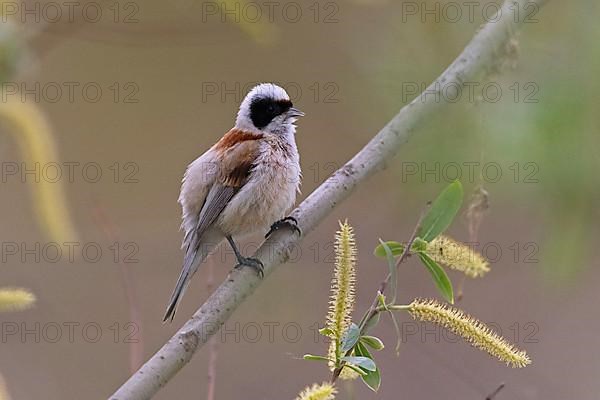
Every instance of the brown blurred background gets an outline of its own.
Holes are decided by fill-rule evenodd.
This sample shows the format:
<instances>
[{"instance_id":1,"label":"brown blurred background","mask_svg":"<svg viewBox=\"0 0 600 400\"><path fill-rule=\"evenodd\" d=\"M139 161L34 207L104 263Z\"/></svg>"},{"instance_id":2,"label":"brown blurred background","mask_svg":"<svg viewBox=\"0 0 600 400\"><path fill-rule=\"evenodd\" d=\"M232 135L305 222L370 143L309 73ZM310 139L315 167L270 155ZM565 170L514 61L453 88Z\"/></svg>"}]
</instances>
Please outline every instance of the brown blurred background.
<instances>
[{"instance_id":1,"label":"brown blurred background","mask_svg":"<svg viewBox=\"0 0 600 400\"><path fill-rule=\"evenodd\" d=\"M302 199L365 144L402 107L446 68L495 8L485 1L475 6L471 20L468 7L459 1L460 16L444 2L361 1L276 2L271 14L265 3L177 1L75 3L73 21L64 3L2 1L2 104L21 103L21 96L48 120L62 176L53 187L63 194L75 234L44 224L44 213L54 213L56 197L39 197L40 186L52 179L39 169L40 184L22 171L36 162L27 155L38 139L23 142L19 128L0 117L0 159L3 171L0 189L1 287L28 287L38 299L30 310L1 314L0 371L12 399L98 399L108 397L130 374L132 340L143 345L143 361L153 354L207 297L207 269L198 272L171 326L160 322L181 264L178 194L183 169L232 126L238 103L254 82L272 81L282 84L307 116L300 121L297 137L303 171ZM594 399L598 397L600 366L597 348L598 261L599 137L598 101L600 56L597 1L556 2L532 13L517 40L520 54L487 81L474 82L474 99L465 94L413 136L386 170L364 184L313 232L306 236L292 262L280 267L232 317L217 337L216 398L291 399L306 385L328 379L326 366L298 359L305 353L325 353L327 344L315 334L326 313L332 269L332 241L338 220L347 218L356 230L359 249L357 318L366 309L386 271L385 263L371 255L378 239L407 240L423 206L459 174L468 195L480 187L489 192L489 205L476 238L470 238L464 211L449 231L458 240L479 242L477 248L492 260L492 271L483 279L466 282L460 307L489 324L532 356L533 365L515 371L438 329L413 323L408 315L399 315L404 340L398 358L394 353L395 334L386 317L376 331L388 348L375 356L382 371L382 386L377 396L358 383L341 387L340 399L483 399L504 381L506 385L496 399ZM204 399L207 395L208 346L157 395L157 399ZM399 274L399 300L408 303L415 297L438 295L426 271L412 259ZM225 247L213 257L214 283L222 282L235 261L230 249ZM126 288L135 291L140 317L131 319ZM57 257L51 244L75 241L73 259L65 250ZM246 238L244 252L249 254L261 237ZM240 8L239 22L223 11ZM461 275L449 274L458 287Z\"/></svg>"}]
</instances>

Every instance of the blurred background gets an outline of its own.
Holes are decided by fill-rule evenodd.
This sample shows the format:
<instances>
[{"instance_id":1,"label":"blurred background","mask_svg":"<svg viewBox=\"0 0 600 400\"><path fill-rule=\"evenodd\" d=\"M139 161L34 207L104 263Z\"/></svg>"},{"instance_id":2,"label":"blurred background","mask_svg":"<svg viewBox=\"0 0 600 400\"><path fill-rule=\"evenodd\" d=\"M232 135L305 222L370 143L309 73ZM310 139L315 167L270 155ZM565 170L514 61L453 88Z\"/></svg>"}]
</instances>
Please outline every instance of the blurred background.
<instances>
[{"instance_id":1,"label":"blurred background","mask_svg":"<svg viewBox=\"0 0 600 400\"><path fill-rule=\"evenodd\" d=\"M354 154L396 113L444 70L501 3L483 1L471 6L456 2L371 0L271 2L132 1L65 2L1 1L0 52L0 194L1 288L28 288L38 299L29 310L0 312L0 367L6 399L99 399L108 397L187 320L234 265L234 256L226 245L214 255L209 267L198 272L171 326L160 321L181 265L178 194L184 168L232 126L239 102L256 82L272 81L283 85L307 116L300 121L297 137L304 177L300 201ZM449 272L454 283L464 291L458 306L487 323L531 356L534 364L516 371L434 327L413 322L408 315L399 315L403 342L398 357L394 353L395 333L387 317L373 332L384 339L388 349L375 355L382 371L382 386L377 396L358 383L341 385L339 399L483 399L505 382L496 399L594 399L598 396L600 363L596 348L598 285L600 281L598 242L600 149L598 103L600 57L597 2L581 1L573 3L551 2L542 9L527 8L528 20L507 56L485 80L476 81L415 134L383 172L367 181L304 239L290 263L282 266L238 309L222 330L155 398L166 399L216 398L291 399L306 385L329 378L326 366L299 359L304 353L323 354L328 346L316 333L327 312L333 257L332 243L338 220L347 218L355 228L359 248L357 318L366 310L387 270L385 263L371 255L378 239L407 240L423 207L450 182L459 177L467 193L464 209L449 231L454 238L471 243L489 259L493 270L483 279L463 281L460 274ZM438 294L430 278L415 260L408 261L399 274L399 302ZM250 255L262 237L244 238L243 252Z\"/></svg>"}]
</instances>

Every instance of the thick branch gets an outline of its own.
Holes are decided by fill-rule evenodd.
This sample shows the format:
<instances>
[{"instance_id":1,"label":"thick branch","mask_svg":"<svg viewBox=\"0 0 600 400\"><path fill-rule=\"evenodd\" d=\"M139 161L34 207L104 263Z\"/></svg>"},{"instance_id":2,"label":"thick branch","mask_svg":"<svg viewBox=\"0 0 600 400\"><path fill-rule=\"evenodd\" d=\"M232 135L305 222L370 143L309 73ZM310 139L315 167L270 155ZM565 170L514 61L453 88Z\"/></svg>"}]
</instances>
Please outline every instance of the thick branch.
<instances>
[{"instance_id":1,"label":"thick branch","mask_svg":"<svg viewBox=\"0 0 600 400\"><path fill-rule=\"evenodd\" d=\"M445 97L452 98L452 96L437 96L433 94L445 88L464 86L465 82L474 81L483 74L496 68L505 56L512 36L527 14L523 9L524 4L543 4L545 0L509 0L504 3L500 18L496 21L487 23L477 34L457 58L427 90L405 107L357 154L313 192L291 215L297 219L304 235L311 231L343 200L347 197L357 185L375 173L385 168L386 164L417 129L447 103ZM222 325L239 305L251 294L261 282L254 270L247 268L232 271L227 280L218 287L212 295L183 327L110 398L114 400L134 400L149 399L176 374ZM281 230L272 235L257 251L254 256L262 260L265 267L265 278L278 266L288 260L291 251L302 239L290 231ZM521 12L515 13L514 8L517 4ZM515 16L521 17L520 21L515 21Z\"/></svg>"}]
</instances>

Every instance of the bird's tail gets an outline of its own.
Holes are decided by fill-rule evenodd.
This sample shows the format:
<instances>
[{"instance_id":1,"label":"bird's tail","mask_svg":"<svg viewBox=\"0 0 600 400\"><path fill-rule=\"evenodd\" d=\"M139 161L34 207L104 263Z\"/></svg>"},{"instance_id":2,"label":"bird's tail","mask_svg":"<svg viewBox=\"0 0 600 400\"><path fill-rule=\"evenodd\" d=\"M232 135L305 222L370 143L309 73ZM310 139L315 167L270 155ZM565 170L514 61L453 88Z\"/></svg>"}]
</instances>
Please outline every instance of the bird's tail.
<instances>
[{"instance_id":1,"label":"bird's tail","mask_svg":"<svg viewBox=\"0 0 600 400\"><path fill-rule=\"evenodd\" d=\"M203 246L201 245L194 249L194 244L190 245L184 259L183 267L171 296L168 306L163 319L163 323L167 321L172 322L178 305L193 276L197 270L200 264L209 254L211 249L207 246Z\"/></svg>"},{"instance_id":2,"label":"bird's tail","mask_svg":"<svg viewBox=\"0 0 600 400\"><path fill-rule=\"evenodd\" d=\"M175 287L171 296L167 309L163 318L163 322L167 321L172 322L179 302L183 295L191 279L191 277L195 271L191 269L186 269L184 268L180 274Z\"/></svg>"}]
</instances>

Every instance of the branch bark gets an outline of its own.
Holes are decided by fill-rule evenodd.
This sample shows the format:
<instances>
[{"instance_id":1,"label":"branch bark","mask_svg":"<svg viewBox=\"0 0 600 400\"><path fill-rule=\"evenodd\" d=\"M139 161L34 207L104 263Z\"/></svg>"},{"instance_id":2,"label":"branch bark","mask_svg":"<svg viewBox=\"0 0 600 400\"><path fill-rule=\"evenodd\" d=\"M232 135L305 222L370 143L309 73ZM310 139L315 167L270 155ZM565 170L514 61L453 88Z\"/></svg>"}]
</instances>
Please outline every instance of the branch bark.
<instances>
[{"instance_id":1,"label":"branch bark","mask_svg":"<svg viewBox=\"0 0 600 400\"><path fill-rule=\"evenodd\" d=\"M462 52L444 72L420 95L402 109L367 145L304 200L291 214L298 220L300 227L305 235L311 231L343 200L348 197L355 187L375 173L385 168L387 163L426 120L447 103L445 97L452 99L447 89L453 87L462 88L466 82L472 82L499 66L508 53L511 39L528 14L525 5L541 6L547 0L506 0L498 16L483 26ZM236 309L261 283L254 270L247 268L232 271L226 281L222 283L186 324L153 356L111 396L110 400L136 400L149 399L173 378L178 371L192 358L193 354L215 334ZM265 278L278 266L288 260L292 250L302 239L291 231L280 230L265 241L253 256L260 259L265 267ZM445 96L435 96L445 88ZM521 12L515 13L515 6Z\"/></svg>"}]
</instances>

